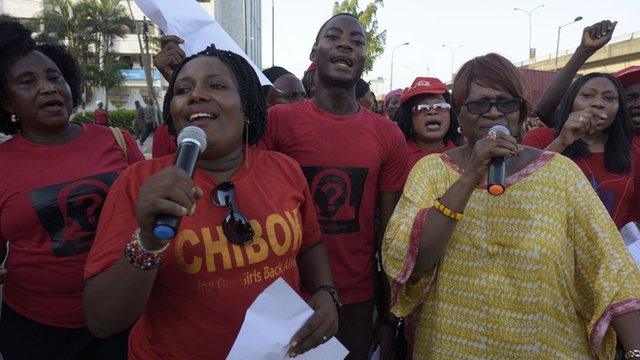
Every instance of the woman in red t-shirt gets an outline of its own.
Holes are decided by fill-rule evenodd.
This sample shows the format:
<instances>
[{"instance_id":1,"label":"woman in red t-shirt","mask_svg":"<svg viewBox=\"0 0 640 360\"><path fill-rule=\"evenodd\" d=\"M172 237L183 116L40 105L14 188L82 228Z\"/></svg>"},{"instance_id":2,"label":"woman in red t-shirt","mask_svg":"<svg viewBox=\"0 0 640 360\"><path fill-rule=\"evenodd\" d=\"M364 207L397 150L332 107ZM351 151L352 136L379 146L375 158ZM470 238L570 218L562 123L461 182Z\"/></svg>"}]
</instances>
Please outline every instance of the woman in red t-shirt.
<instances>
[{"instance_id":1,"label":"woman in red t-shirt","mask_svg":"<svg viewBox=\"0 0 640 360\"><path fill-rule=\"evenodd\" d=\"M69 117L81 98L81 75L77 63L63 47L35 44L29 31L17 22L3 21L0 25L0 131L15 136L0 145L0 264L6 258L6 278L0 322L0 352L5 359L90 359L100 356L115 358L125 355L126 333L106 345L87 330L82 301L84 263L93 241L104 200L115 177L132 163L144 159L134 140L128 133L112 132L108 127L70 122Z\"/></svg>"},{"instance_id":2,"label":"woman in red t-shirt","mask_svg":"<svg viewBox=\"0 0 640 360\"><path fill-rule=\"evenodd\" d=\"M640 221L640 150L632 146L632 131L627 108L624 101L624 90L621 84L611 75L603 73L590 73L575 81L565 94L556 112L555 117L559 124L557 129L545 128L535 128L524 137L523 144L562 153L572 159L583 171L600 197L619 229L630 221Z\"/></svg>"},{"instance_id":3,"label":"woman in red t-shirt","mask_svg":"<svg viewBox=\"0 0 640 360\"><path fill-rule=\"evenodd\" d=\"M288 350L290 355L300 354L326 341L337 333L339 300L335 291L326 250L320 241L320 232L312 199L302 171L293 160L281 154L253 147L264 134L266 122L266 106L256 74L244 58L227 50L217 50L213 45L202 52L183 60L174 70L164 103L165 122L174 136L188 126L197 126L207 134L206 149L198 157L193 178L174 165L171 157L154 159L132 167L119 178L109 195L96 239L85 268L86 286L84 296L89 327L97 336L104 337L133 325L129 341L129 359L222 359L227 356L239 331L248 307L265 288L281 276L297 292L304 288L311 296L308 303L316 312L291 340ZM171 242L156 237L152 224L160 213L182 217L178 233Z\"/></svg>"},{"instance_id":4,"label":"woman in red t-shirt","mask_svg":"<svg viewBox=\"0 0 640 360\"><path fill-rule=\"evenodd\" d=\"M404 90L400 98L400 105L392 119L398 123L407 140L408 156L406 173L408 174L415 164L423 157L432 153L440 153L456 147L456 142L460 136L458 129L458 122L456 116L450 109L450 94L445 85L438 78L419 77L414 80L411 87Z\"/></svg>"}]
</instances>

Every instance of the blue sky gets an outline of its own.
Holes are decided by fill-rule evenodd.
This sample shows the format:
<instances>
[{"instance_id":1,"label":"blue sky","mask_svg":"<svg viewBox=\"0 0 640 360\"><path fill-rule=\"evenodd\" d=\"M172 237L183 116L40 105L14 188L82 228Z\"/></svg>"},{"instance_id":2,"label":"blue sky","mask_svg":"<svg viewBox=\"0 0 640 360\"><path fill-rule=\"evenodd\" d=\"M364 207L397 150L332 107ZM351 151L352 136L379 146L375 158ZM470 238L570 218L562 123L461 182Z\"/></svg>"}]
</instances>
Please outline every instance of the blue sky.
<instances>
[{"instance_id":1,"label":"blue sky","mask_svg":"<svg viewBox=\"0 0 640 360\"><path fill-rule=\"evenodd\" d=\"M618 20L618 25L614 37L635 32L640 36L640 0L610 0L606 1L580 0L447 0L443 1L421 0L384 0L384 6L378 10L379 29L387 30L387 50L376 62L373 70L363 76L367 80L381 76L389 80L392 48L405 42L411 44L397 49L394 58L394 88L408 86L416 76L429 75L448 81L451 75L451 52L441 45L446 44L452 47L463 46L455 51L454 69L472 57L490 52L498 52L514 62L526 60L528 56L529 22L526 13L512 10L517 7L529 10L543 4L532 16L532 42L539 58L555 52L558 26L571 22L576 16L582 16L583 20L562 28L560 42L560 51L575 48L579 43L583 28L602 19ZM275 11L275 64L286 68L300 76L309 64L308 55L317 31L322 23L330 16L334 1L328 0L262 0L262 25L263 67L271 66L272 52L271 30L272 22L271 11L273 2ZM362 8L369 0L360 0Z\"/></svg>"}]
</instances>

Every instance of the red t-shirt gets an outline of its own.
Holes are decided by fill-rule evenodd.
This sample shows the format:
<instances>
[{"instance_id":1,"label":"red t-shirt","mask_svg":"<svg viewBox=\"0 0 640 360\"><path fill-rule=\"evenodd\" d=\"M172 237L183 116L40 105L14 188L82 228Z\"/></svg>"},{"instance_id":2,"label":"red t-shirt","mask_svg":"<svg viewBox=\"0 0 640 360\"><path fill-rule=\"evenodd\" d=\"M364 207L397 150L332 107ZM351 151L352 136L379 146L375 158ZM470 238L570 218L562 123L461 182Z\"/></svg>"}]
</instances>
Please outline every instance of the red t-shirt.
<instances>
[{"instance_id":1,"label":"red t-shirt","mask_svg":"<svg viewBox=\"0 0 640 360\"><path fill-rule=\"evenodd\" d=\"M155 130L153 138L152 153L152 157L156 158L164 156L175 153L177 151L176 138L172 135L169 132L168 126L166 124L162 124Z\"/></svg>"},{"instance_id":2,"label":"red t-shirt","mask_svg":"<svg viewBox=\"0 0 640 360\"><path fill-rule=\"evenodd\" d=\"M611 173L605 168L604 153L592 153L573 160L581 169L593 187L619 229L630 221L640 221L640 147L634 144L631 148L631 171L624 174ZM529 132L522 141L523 144L541 149L546 148L555 138L555 130L548 128L536 128Z\"/></svg>"},{"instance_id":3,"label":"red t-shirt","mask_svg":"<svg viewBox=\"0 0 640 360\"><path fill-rule=\"evenodd\" d=\"M243 166L232 176L238 208L250 221L254 231L253 243L246 246L236 246L227 241L220 225L230 209L213 206L209 194L216 184L213 178L206 172L196 168L193 180L205 192L205 197L198 201L195 217L183 217L179 233L164 253L164 258L147 304L141 316L132 329L129 340L129 359L199 359L224 358L231 348L244 319L245 312L258 295L280 276L296 290L301 290L296 258L300 252L320 242L320 232L309 191L304 176L295 161L279 153L250 148L249 171ZM125 245L136 228L135 205L139 190L149 177L173 163L173 156L168 156L136 164L126 171L114 184L107 199L94 244L89 255L85 270L85 279L102 273L122 257Z\"/></svg>"},{"instance_id":4,"label":"red t-shirt","mask_svg":"<svg viewBox=\"0 0 640 360\"><path fill-rule=\"evenodd\" d=\"M269 108L268 129L261 146L289 155L299 162L308 181L323 235L322 239L330 254L330 262L335 284L344 303L348 304L372 299L374 295L373 268L375 243L374 220L377 192L393 192L402 190L406 163L406 141L396 123L361 107L355 115L336 116L317 108L313 100L303 102L278 105Z\"/></svg>"},{"instance_id":5,"label":"red t-shirt","mask_svg":"<svg viewBox=\"0 0 640 360\"><path fill-rule=\"evenodd\" d=\"M6 266L8 273L4 287L4 301L19 313L35 321L48 325L73 328L86 326L82 305L83 273L85 260L93 241L103 203L109 188L119 174L130 164L144 159L132 136L123 131L128 151L126 158L108 127L83 124L81 134L70 142L61 145L45 146L29 142L19 133L7 142L0 144L0 162L3 168L0 174L0 246L10 243Z\"/></svg>"},{"instance_id":6,"label":"red t-shirt","mask_svg":"<svg viewBox=\"0 0 640 360\"><path fill-rule=\"evenodd\" d=\"M543 127L536 127L538 128L531 129L525 136L522 141L522 144L540 149L544 149L554 141L555 137L555 130L551 128Z\"/></svg>"},{"instance_id":7,"label":"red t-shirt","mask_svg":"<svg viewBox=\"0 0 640 360\"><path fill-rule=\"evenodd\" d=\"M430 149L425 149L419 146L413 139L407 140L407 145L408 155L407 160L406 175L408 176L411 170L419 160L428 155L435 153L442 153L448 150L455 148L456 146L453 142L449 141L446 142L443 147L436 148Z\"/></svg>"},{"instance_id":8,"label":"red t-shirt","mask_svg":"<svg viewBox=\"0 0 640 360\"><path fill-rule=\"evenodd\" d=\"M97 125L103 125L107 126L109 125L108 116L108 112L104 109L97 108L93 113L94 123Z\"/></svg>"}]
</instances>

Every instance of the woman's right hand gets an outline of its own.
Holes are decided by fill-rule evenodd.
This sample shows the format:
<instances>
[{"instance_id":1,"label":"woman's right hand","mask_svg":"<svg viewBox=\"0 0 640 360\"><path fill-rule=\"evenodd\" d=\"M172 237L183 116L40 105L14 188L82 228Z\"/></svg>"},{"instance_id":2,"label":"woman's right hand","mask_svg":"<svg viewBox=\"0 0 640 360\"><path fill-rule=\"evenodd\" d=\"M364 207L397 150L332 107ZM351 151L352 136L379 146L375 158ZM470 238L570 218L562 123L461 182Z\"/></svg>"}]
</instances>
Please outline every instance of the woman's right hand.
<instances>
[{"instance_id":1,"label":"woman's right hand","mask_svg":"<svg viewBox=\"0 0 640 360\"><path fill-rule=\"evenodd\" d=\"M496 131L495 136L491 134L477 141L472 150L470 158L461 177L462 180L467 180L475 186L482 184L486 179L487 174L490 162L493 157L507 157L517 156L519 152L517 141L513 136Z\"/></svg>"},{"instance_id":2,"label":"woman's right hand","mask_svg":"<svg viewBox=\"0 0 640 360\"><path fill-rule=\"evenodd\" d=\"M153 224L156 217L161 214L172 215L180 217L185 215L194 216L196 208L196 201L202 197L203 193L201 189L193 184L191 179L184 170L176 166L172 166L162 170L148 179L146 183L141 186L135 208L137 221L141 231L141 239L143 247L150 250L155 250L160 249L166 245L168 241L157 238L153 233Z\"/></svg>"},{"instance_id":3,"label":"woman's right hand","mask_svg":"<svg viewBox=\"0 0 640 360\"><path fill-rule=\"evenodd\" d=\"M577 140L581 139L587 135L591 135L595 133L599 124L603 122L606 118L606 114L597 114L590 108L584 110L573 112L570 114L561 131L559 137L561 143L565 148Z\"/></svg>"}]
</instances>

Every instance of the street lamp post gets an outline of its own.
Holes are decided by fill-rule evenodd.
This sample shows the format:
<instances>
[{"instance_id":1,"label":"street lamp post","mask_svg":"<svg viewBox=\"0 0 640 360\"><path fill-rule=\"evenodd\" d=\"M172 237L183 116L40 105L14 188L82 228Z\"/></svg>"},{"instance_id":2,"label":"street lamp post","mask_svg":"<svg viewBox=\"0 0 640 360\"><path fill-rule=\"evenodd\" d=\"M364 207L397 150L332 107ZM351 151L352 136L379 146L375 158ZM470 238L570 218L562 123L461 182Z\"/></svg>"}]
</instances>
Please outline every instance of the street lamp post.
<instances>
[{"instance_id":1,"label":"street lamp post","mask_svg":"<svg viewBox=\"0 0 640 360\"><path fill-rule=\"evenodd\" d=\"M393 76L394 64L393 66L394 61L394 57L396 49L400 48L398 47L409 45L409 42L405 42L405 43L398 45L397 46L393 48L392 53L391 63L390 82L390 91L393 90Z\"/></svg>"},{"instance_id":2,"label":"street lamp post","mask_svg":"<svg viewBox=\"0 0 640 360\"><path fill-rule=\"evenodd\" d=\"M529 11L526 10L521 8L514 8L514 10L518 11L522 11L526 13L528 15L529 23L529 57L530 59L534 57L533 55L532 44L532 23L531 18L533 13L540 8L545 7L543 6L545 5L541 4Z\"/></svg>"},{"instance_id":3,"label":"street lamp post","mask_svg":"<svg viewBox=\"0 0 640 360\"><path fill-rule=\"evenodd\" d=\"M455 47L452 47L445 44L442 44L442 47L448 48L450 50L451 54L451 81L453 81L454 77L454 53L456 49L464 47L461 45L459 45Z\"/></svg>"},{"instance_id":4,"label":"street lamp post","mask_svg":"<svg viewBox=\"0 0 640 360\"><path fill-rule=\"evenodd\" d=\"M558 27L557 40L556 52L554 70L557 70L558 68L559 45L561 29L566 26L570 25L583 19L582 16L577 16L573 21Z\"/></svg>"}]
</instances>

